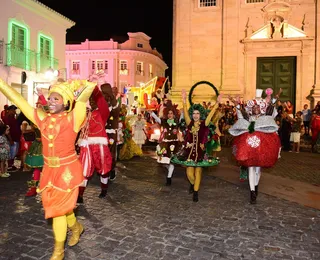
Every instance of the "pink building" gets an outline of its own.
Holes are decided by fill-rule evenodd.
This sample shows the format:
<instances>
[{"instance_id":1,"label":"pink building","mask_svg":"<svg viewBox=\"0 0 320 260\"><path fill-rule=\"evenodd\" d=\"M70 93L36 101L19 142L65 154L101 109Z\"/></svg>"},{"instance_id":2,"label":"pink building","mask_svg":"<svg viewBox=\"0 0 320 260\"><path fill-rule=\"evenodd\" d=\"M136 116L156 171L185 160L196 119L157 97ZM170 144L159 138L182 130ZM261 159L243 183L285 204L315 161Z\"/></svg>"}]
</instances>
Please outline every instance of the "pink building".
<instances>
[{"instance_id":1,"label":"pink building","mask_svg":"<svg viewBox=\"0 0 320 260\"><path fill-rule=\"evenodd\" d=\"M168 67L164 61L162 55L154 48L150 47L150 37L140 31L136 33L128 33L129 39L123 43L116 42L112 38L108 41L91 41L87 40L79 44L66 44L66 57L67 78L75 79L78 78L83 79L87 78L98 70L104 70L106 75L107 81L113 86L117 86L122 93L124 87L129 86L137 87L155 77L155 76L164 77L165 71Z\"/></svg>"}]
</instances>

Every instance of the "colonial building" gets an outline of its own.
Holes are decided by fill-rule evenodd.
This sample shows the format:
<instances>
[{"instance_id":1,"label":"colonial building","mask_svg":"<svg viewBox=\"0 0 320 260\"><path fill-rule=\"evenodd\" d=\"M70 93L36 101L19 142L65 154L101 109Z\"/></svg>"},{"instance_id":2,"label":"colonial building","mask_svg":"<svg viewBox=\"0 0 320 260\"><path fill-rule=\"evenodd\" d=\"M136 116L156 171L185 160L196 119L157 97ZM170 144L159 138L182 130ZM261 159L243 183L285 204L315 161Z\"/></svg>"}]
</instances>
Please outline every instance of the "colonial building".
<instances>
[{"instance_id":1,"label":"colonial building","mask_svg":"<svg viewBox=\"0 0 320 260\"><path fill-rule=\"evenodd\" d=\"M108 41L91 41L87 40L79 44L67 44L66 49L66 65L68 78L87 78L98 70L104 70L107 81L113 86L117 86L121 92L126 86L137 87L157 76L162 77L165 75L165 70L168 68L161 55L156 49L150 46L150 37L140 31L136 33L128 33L129 39L122 43L117 42L112 39Z\"/></svg>"},{"instance_id":2,"label":"colonial building","mask_svg":"<svg viewBox=\"0 0 320 260\"><path fill-rule=\"evenodd\" d=\"M189 89L193 84L203 80L213 83L217 89L226 95L239 95L247 100L254 97L256 88L265 89L271 87L277 93L281 87L284 91L280 100L289 100L293 102L297 109L301 109L303 104L320 100L320 46L319 42L320 6L313 0L178 0L174 0L173 49L173 87L172 94L175 102L179 102L181 98L181 89ZM208 95L215 94L210 87L200 85L194 92L196 101L202 100L209 101Z\"/></svg>"},{"instance_id":3,"label":"colonial building","mask_svg":"<svg viewBox=\"0 0 320 260\"><path fill-rule=\"evenodd\" d=\"M1 0L0 37L0 77L5 80L28 100L31 105L37 101L37 97L34 93L35 88L40 87L47 88L51 80L48 73L54 70L64 78L65 54L66 30L76 24L74 22L39 2L35 0ZM8 104L8 100L0 92L0 105L2 108L4 104Z\"/></svg>"}]
</instances>

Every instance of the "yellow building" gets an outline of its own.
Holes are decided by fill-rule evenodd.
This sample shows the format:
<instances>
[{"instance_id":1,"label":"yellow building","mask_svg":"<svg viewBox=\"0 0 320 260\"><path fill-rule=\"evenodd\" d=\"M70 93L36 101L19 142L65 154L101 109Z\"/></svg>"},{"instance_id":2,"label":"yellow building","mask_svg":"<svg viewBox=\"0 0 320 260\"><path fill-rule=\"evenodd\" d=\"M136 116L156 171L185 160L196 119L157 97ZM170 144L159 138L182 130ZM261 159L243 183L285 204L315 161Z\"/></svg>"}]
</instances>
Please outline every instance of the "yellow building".
<instances>
[{"instance_id":1,"label":"yellow building","mask_svg":"<svg viewBox=\"0 0 320 260\"><path fill-rule=\"evenodd\" d=\"M305 103L312 105L320 99L320 46L318 29L320 22L320 5L316 5L316 1L310 0L174 0L173 15L173 71L172 98L175 103L181 103L181 89L189 90L193 84L205 80L211 82L226 96L230 94L234 96L238 95L247 100L254 97L256 88L265 89L271 87L276 93L280 88L284 89L281 100L291 100L295 105L297 109L301 109ZM195 96L195 100L209 101L214 92L208 87L198 87ZM313 100L309 94L313 91Z\"/></svg>"}]
</instances>

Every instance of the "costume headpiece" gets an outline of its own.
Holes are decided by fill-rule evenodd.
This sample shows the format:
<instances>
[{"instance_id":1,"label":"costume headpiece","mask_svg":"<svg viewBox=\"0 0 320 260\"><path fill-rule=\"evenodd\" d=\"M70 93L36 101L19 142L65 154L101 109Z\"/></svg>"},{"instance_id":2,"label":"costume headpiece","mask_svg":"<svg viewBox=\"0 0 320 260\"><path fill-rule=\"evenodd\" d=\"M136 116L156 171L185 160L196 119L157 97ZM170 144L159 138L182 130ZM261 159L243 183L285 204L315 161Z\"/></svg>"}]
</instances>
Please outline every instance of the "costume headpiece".
<instances>
[{"instance_id":1,"label":"costume headpiece","mask_svg":"<svg viewBox=\"0 0 320 260\"><path fill-rule=\"evenodd\" d=\"M192 118L192 117L194 110L198 110L200 113L200 120L205 120L206 118L207 113L206 112L205 108L200 104L194 104L189 108L189 112L188 110L190 118Z\"/></svg>"},{"instance_id":2,"label":"costume headpiece","mask_svg":"<svg viewBox=\"0 0 320 260\"><path fill-rule=\"evenodd\" d=\"M176 119L178 119L179 115L179 113L177 109L177 105L174 104L173 105L171 100L167 100L165 106L164 104L163 113L164 118L167 118L168 116L169 111L172 111Z\"/></svg>"},{"instance_id":3,"label":"costume headpiece","mask_svg":"<svg viewBox=\"0 0 320 260\"><path fill-rule=\"evenodd\" d=\"M68 109L65 111L70 112L73 108L73 104L75 100L79 95L83 89L87 82L86 80L76 80L72 81L64 82L59 82L50 86L49 95L52 93L57 93L62 96L64 105L66 106L69 105Z\"/></svg>"},{"instance_id":4,"label":"costume headpiece","mask_svg":"<svg viewBox=\"0 0 320 260\"><path fill-rule=\"evenodd\" d=\"M261 114L265 114L266 113L267 103L261 98L263 91L262 89L256 89L256 98L251 100L248 100L245 108L247 113L250 115L252 114L252 108L255 106L259 106Z\"/></svg>"}]
</instances>

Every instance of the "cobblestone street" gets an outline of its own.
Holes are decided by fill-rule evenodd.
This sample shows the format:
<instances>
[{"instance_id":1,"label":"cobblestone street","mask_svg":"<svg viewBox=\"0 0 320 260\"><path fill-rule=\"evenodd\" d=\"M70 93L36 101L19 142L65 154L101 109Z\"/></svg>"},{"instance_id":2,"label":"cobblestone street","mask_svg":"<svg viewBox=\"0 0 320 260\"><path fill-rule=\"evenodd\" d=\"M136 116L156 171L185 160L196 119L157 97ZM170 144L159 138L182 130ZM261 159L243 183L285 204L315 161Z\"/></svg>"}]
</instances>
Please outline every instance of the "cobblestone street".
<instances>
[{"instance_id":1,"label":"cobblestone street","mask_svg":"<svg viewBox=\"0 0 320 260\"><path fill-rule=\"evenodd\" d=\"M104 199L97 198L100 190L97 176L92 180L86 191L84 204L77 207L76 214L85 227L85 231L78 245L72 248L66 247L66 259L89 260L137 259L141 260L172 259L196 260L205 259L252 259L261 260L270 259L315 260L320 258L320 211L260 193L257 205L249 205L249 189L226 182L211 175L209 171L204 171L198 203L192 202L192 195L188 194L188 185L183 168L177 168L174 174L171 187L165 187L165 170L157 165L156 161L147 156L120 163L116 180L110 185L108 198ZM8 179L0 178L0 260L49 259L52 251L53 241L50 221L44 220L44 216L39 198L25 198L26 182L31 177L31 173L16 172Z\"/></svg>"}]
</instances>

